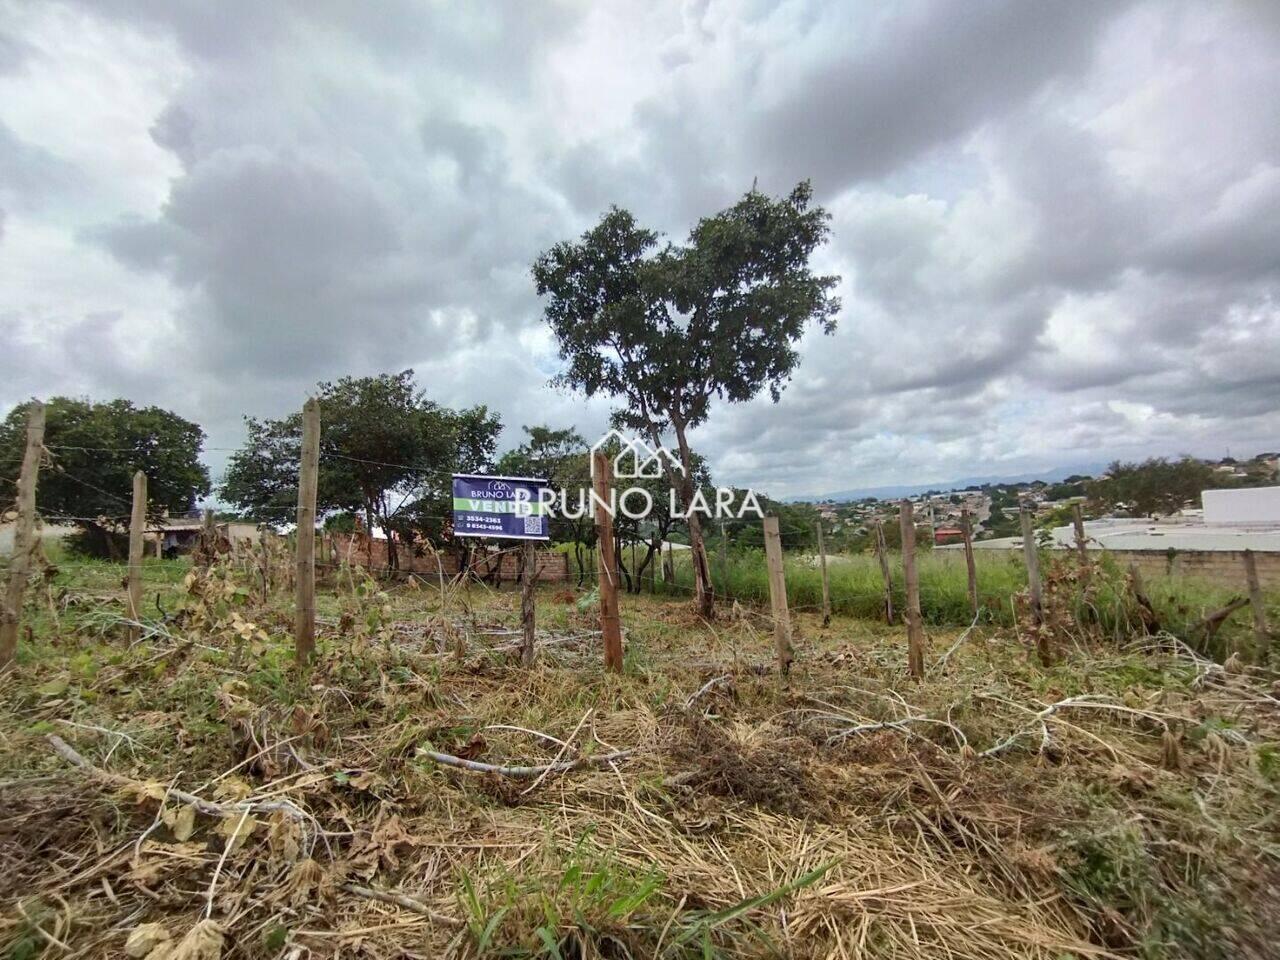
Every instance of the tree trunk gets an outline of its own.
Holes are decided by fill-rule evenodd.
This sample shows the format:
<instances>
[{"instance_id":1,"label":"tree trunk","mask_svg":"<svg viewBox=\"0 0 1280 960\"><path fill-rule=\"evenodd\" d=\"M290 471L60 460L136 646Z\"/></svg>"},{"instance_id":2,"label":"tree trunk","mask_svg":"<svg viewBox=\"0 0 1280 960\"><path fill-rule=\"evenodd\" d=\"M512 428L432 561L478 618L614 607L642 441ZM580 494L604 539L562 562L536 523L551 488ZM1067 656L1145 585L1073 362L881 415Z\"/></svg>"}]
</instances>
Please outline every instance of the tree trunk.
<instances>
[{"instance_id":1,"label":"tree trunk","mask_svg":"<svg viewBox=\"0 0 1280 960\"><path fill-rule=\"evenodd\" d=\"M381 505L380 517L386 539L387 549L387 571L388 577L398 569L398 554L396 546L396 537L391 525L386 503L384 498Z\"/></svg>"},{"instance_id":2,"label":"tree trunk","mask_svg":"<svg viewBox=\"0 0 1280 960\"><path fill-rule=\"evenodd\" d=\"M94 528L98 533L102 541L106 555L111 562L118 562L120 557L113 533L103 526L94 524Z\"/></svg>"},{"instance_id":3,"label":"tree trunk","mask_svg":"<svg viewBox=\"0 0 1280 960\"><path fill-rule=\"evenodd\" d=\"M660 542L656 536L646 544L646 552L636 568L637 593L642 592L644 573L649 567Z\"/></svg>"},{"instance_id":4,"label":"tree trunk","mask_svg":"<svg viewBox=\"0 0 1280 960\"><path fill-rule=\"evenodd\" d=\"M689 509L694 497L693 468L691 452L685 435L684 424L678 417L672 417L672 423L676 434L681 460L684 470L680 485L680 491L685 511L689 513L687 520L690 538L691 556L695 580L695 602L699 615L708 620L715 620L714 591L710 576L708 559L699 516Z\"/></svg>"},{"instance_id":5,"label":"tree trunk","mask_svg":"<svg viewBox=\"0 0 1280 960\"><path fill-rule=\"evenodd\" d=\"M625 550L623 545L620 541L616 546L617 556L617 565L621 578L625 584L625 592L629 594L634 592L632 575L625 562L624 557Z\"/></svg>"}]
</instances>

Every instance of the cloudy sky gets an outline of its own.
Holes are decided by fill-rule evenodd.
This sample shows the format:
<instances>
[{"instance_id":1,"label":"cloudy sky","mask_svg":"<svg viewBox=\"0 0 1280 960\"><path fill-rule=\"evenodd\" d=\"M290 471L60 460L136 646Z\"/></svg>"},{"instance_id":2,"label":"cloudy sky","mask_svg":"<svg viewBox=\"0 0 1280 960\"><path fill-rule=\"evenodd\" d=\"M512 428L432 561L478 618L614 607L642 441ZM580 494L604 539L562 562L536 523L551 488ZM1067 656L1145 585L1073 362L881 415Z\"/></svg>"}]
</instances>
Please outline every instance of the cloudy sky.
<instances>
[{"instance_id":1,"label":"cloudy sky","mask_svg":"<svg viewBox=\"0 0 1280 960\"><path fill-rule=\"evenodd\" d=\"M1156 453L1243 454L1280 447L1280 5L1273 2L826 2L482 3L208 0L0 1L0 414L30 395L71 394L161 404L203 424L215 449L240 443L243 415L276 416L297 408L316 380L413 367L433 399L453 405L486 403L502 413L511 445L525 422L601 431L609 409L547 387L558 360L541 322L528 266L541 249L582 232L612 202L679 240L697 217L728 205L753 184L777 194L807 177L832 215L833 238L816 265L842 276L839 333L805 340L802 365L780 402L719 407L694 437L718 477L779 495L1034 470Z\"/></svg>"}]
</instances>

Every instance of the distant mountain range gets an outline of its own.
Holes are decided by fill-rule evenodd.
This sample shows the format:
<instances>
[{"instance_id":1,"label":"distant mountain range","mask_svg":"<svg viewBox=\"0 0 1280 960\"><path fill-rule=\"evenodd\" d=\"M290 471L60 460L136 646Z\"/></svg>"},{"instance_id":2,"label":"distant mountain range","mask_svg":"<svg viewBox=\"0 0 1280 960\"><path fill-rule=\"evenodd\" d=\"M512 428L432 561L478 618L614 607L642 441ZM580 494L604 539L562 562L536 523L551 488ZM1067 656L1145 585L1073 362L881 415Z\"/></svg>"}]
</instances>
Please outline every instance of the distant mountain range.
<instances>
[{"instance_id":1,"label":"distant mountain range","mask_svg":"<svg viewBox=\"0 0 1280 960\"><path fill-rule=\"evenodd\" d=\"M847 489L833 492L784 498L785 502L816 502L829 500L841 502L870 498L891 499L914 496L932 490L945 492L959 490L972 486L1027 483L1039 480L1048 483L1060 482L1070 476L1077 475L1095 476L1105 471L1105 464L1085 464L1017 475L968 477L949 481L918 484L907 484Z\"/></svg>"}]
</instances>

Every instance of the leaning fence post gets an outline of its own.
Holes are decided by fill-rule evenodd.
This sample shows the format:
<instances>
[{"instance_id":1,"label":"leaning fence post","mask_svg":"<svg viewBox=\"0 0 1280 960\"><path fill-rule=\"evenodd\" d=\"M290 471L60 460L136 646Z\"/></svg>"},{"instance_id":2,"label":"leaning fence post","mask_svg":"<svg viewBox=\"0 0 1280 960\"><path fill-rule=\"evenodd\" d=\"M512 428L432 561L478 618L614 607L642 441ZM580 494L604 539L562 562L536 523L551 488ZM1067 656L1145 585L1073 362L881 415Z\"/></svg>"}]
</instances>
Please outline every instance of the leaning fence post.
<instances>
[{"instance_id":1,"label":"leaning fence post","mask_svg":"<svg viewBox=\"0 0 1280 960\"><path fill-rule=\"evenodd\" d=\"M876 534L876 546L884 587L884 610L887 625L893 625L894 621L893 594L892 578L887 553L887 546L882 523L878 518L875 522Z\"/></svg>"},{"instance_id":2,"label":"leaning fence post","mask_svg":"<svg viewBox=\"0 0 1280 960\"><path fill-rule=\"evenodd\" d=\"M1024 501L1019 507L1024 557L1027 570L1032 617L1034 624L1038 626L1043 623L1042 591L1038 560L1038 553L1032 523L1032 515L1029 507Z\"/></svg>"},{"instance_id":3,"label":"leaning fence post","mask_svg":"<svg viewBox=\"0 0 1280 960\"><path fill-rule=\"evenodd\" d=\"M961 523L968 581L968 590L972 614L976 620L979 612L979 604L975 560L973 546L971 517L967 507L961 510Z\"/></svg>"},{"instance_id":4,"label":"leaning fence post","mask_svg":"<svg viewBox=\"0 0 1280 960\"><path fill-rule=\"evenodd\" d=\"M318 402L314 397L307 400L303 409L303 425L297 511L295 644L295 654L299 666L310 660L314 652L315 616L315 561L314 554L320 430L320 411Z\"/></svg>"},{"instance_id":5,"label":"leaning fence post","mask_svg":"<svg viewBox=\"0 0 1280 960\"><path fill-rule=\"evenodd\" d=\"M823 527L821 520L816 523L817 531L817 543L819 555L821 578L823 622L824 627L829 626L831 618L830 594L827 561L825 549Z\"/></svg>"},{"instance_id":6,"label":"leaning fence post","mask_svg":"<svg viewBox=\"0 0 1280 960\"><path fill-rule=\"evenodd\" d=\"M906 593L906 617L908 632L908 663L910 675L917 680L924 677L924 639L919 597L919 585L915 554L915 529L912 503L905 499L900 506L900 523L902 546L902 560Z\"/></svg>"},{"instance_id":7,"label":"leaning fence post","mask_svg":"<svg viewBox=\"0 0 1280 960\"><path fill-rule=\"evenodd\" d=\"M1242 555L1254 625L1256 662L1261 665L1266 665L1269 659L1270 649L1270 636L1263 596L1253 551L1245 548Z\"/></svg>"},{"instance_id":8,"label":"leaning fence post","mask_svg":"<svg viewBox=\"0 0 1280 960\"><path fill-rule=\"evenodd\" d=\"M623 653L618 595L618 578L612 515L609 509L612 477L609 459L602 450L595 450L592 455L593 465L592 474L595 503L594 513L599 551L598 578L601 629L603 637L605 669L614 672L621 672L623 667Z\"/></svg>"},{"instance_id":9,"label":"leaning fence post","mask_svg":"<svg viewBox=\"0 0 1280 960\"><path fill-rule=\"evenodd\" d=\"M3 607L0 611L0 669L14 660L31 558L34 547L35 499L45 423L45 405L38 401L31 401L28 411L26 445L17 487L18 518L15 526L13 550Z\"/></svg>"},{"instance_id":10,"label":"leaning fence post","mask_svg":"<svg viewBox=\"0 0 1280 960\"><path fill-rule=\"evenodd\" d=\"M135 622L128 629L130 643L136 642L141 635L140 622L143 608L142 589L142 567L147 507L147 476L140 470L135 472L133 479L133 496L129 535L127 587L128 611L129 619Z\"/></svg>"},{"instance_id":11,"label":"leaning fence post","mask_svg":"<svg viewBox=\"0 0 1280 960\"><path fill-rule=\"evenodd\" d=\"M765 516L763 520L763 529L775 643L781 676L787 676L793 659L790 624L779 522L777 516Z\"/></svg>"}]
</instances>

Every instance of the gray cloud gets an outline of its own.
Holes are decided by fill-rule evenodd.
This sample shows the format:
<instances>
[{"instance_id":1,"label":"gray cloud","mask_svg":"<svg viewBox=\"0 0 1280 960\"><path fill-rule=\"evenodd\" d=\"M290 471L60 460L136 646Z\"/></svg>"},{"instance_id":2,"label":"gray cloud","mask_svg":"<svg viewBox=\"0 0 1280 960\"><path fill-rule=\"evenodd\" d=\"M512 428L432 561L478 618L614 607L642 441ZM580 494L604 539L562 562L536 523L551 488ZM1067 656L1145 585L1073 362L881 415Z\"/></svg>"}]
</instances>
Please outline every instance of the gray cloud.
<instances>
[{"instance_id":1,"label":"gray cloud","mask_svg":"<svg viewBox=\"0 0 1280 960\"><path fill-rule=\"evenodd\" d=\"M1280 431L1280 130L1268 106L1280 98L1280 22L1257 6L1178 3L827 3L551 5L445 8L399 0L368 10L337 2L229 3L106 0L8 7L0 1L0 185L0 409L38 389L161 402L205 424L216 448L239 443L241 414L276 415L296 407L315 380L412 366L441 403L487 403L503 414L513 444L523 423L577 424L587 434L603 427L609 408L549 389L556 364L527 271L538 251L585 228L612 202L675 237L752 185L777 193L810 176L834 220L819 268L842 276L843 311L835 337L810 336L782 402L718 407L694 440L723 478L780 494L1094 462L1113 456L1245 448Z\"/></svg>"},{"instance_id":2,"label":"gray cloud","mask_svg":"<svg viewBox=\"0 0 1280 960\"><path fill-rule=\"evenodd\" d=\"M15 73L21 69L31 52L31 47L20 39L5 32L0 32L0 74Z\"/></svg>"},{"instance_id":3,"label":"gray cloud","mask_svg":"<svg viewBox=\"0 0 1280 960\"><path fill-rule=\"evenodd\" d=\"M818 49L784 76L772 71L767 79L787 84L781 97L760 89L751 92L774 100L752 123L752 137L760 142L770 171L783 178L805 168L830 194L864 179L883 177L927 151L962 136L1036 94L1052 79L1077 73L1090 62L1098 33L1124 6L1116 3L1034 4L1008 0L960 4L941 2L909 4L867 24L866 9L836 7L815 18L807 42Z\"/></svg>"}]
</instances>

